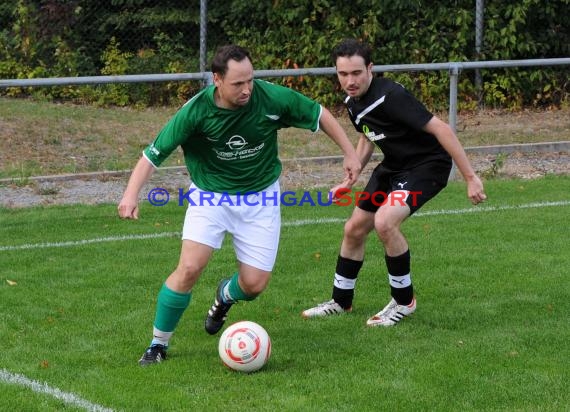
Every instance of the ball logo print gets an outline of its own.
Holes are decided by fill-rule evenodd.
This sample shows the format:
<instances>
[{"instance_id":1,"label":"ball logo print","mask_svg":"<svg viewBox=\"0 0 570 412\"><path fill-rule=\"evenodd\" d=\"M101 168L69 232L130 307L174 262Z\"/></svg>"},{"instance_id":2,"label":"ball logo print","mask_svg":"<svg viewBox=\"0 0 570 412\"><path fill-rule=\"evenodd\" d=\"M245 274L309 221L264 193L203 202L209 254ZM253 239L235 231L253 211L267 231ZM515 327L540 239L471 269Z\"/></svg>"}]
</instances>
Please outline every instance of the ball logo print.
<instances>
[{"instance_id":1,"label":"ball logo print","mask_svg":"<svg viewBox=\"0 0 570 412\"><path fill-rule=\"evenodd\" d=\"M225 366L233 370L247 373L256 371L262 368L268 362L271 352L271 340L266 330L257 323L249 321L240 321L229 326L222 334L220 338L218 348L220 357Z\"/></svg>"}]
</instances>

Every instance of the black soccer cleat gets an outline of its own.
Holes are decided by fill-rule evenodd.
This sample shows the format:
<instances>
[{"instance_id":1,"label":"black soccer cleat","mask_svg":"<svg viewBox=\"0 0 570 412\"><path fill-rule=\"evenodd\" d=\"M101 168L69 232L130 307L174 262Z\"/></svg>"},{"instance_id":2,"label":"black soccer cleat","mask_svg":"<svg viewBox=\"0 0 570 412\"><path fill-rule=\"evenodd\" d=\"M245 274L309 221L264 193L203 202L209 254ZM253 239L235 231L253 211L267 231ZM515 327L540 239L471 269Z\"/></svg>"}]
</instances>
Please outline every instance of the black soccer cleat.
<instances>
[{"instance_id":1,"label":"black soccer cleat","mask_svg":"<svg viewBox=\"0 0 570 412\"><path fill-rule=\"evenodd\" d=\"M159 363L166 359L166 348L164 345L156 344L149 347L142 356L139 361L139 365L143 366L147 366L152 364Z\"/></svg>"},{"instance_id":2,"label":"black soccer cleat","mask_svg":"<svg viewBox=\"0 0 570 412\"><path fill-rule=\"evenodd\" d=\"M227 314L231 307L235 302L224 302L222 295L222 291L226 284L229 283L230 279L223 279L218 286L216 293L215 299L214 303L208 312L207 316L205 320L205 328L206 332L212 335L216 334L222 327L225 322L227 318Z\"/></svg>"}]
</instances>

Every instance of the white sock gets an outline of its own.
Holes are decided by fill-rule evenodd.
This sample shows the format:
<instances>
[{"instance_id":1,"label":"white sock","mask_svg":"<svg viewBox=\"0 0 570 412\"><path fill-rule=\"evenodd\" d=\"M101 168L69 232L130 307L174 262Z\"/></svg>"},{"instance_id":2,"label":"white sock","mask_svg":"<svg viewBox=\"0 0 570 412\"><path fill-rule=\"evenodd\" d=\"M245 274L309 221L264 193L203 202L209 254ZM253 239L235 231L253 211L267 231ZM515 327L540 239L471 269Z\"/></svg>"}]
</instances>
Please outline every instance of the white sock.
<instances>
[{"instance_id":1,"label":"white sock","mask_svg":"<svg viewBox=\"0 0 570 412\"><path fill-rule=\"evenodd\" d=\"M232 280L228 281L222 289L221 294L224 302L222 303L227 303L235 301L234 300L230 294L229 287L231 281Z\"/></svg>"},{"instance_id":2,"label":"white sock","mask_svg":"<svg viewBox=\"0 0 570 412\"><path fill-rule=\"evenodd\" d=\"M154 345L159 344L168 347L170 338L172 337L173 333L174 332L165 332L161 331L155 327L153 327L153 338L151 342L151 346Z\"/></svg>"}]
</instances>

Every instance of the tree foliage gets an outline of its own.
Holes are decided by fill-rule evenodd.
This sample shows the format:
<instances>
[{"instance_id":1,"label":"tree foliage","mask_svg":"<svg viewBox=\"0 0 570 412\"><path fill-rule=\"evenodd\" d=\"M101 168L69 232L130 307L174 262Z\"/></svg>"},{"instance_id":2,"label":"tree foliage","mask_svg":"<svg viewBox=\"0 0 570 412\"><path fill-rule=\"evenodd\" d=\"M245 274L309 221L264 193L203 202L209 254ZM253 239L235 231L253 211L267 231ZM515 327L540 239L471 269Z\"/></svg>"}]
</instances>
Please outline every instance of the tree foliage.
<instances>
[{"instance_id":1,"label":"tree foliage","mask_svg":"<svg viewBox=\"0 0 570 412\"><path fill-rule=\"evenodd\" d=\"M426 63L455 61L552 58L570 56L570 0L519 0L511 2L485 0L483 46L478 54L475 49L475 2L471 0L443 0L436 2L421 0L355 0L351 1L315 0L239 0L209 1L208 5L207 44L210 58L217 45L233 42L250 48L257 69L273 69L332 66L330 52L335 43L346 37L357 37L374 45L374 64ZM199 72L200 0L113 0L102 2L83 0L4 0L0 6L0 78L60 77L97 75L190 72ZM570 91L568 66L535 68L489 69L481 72L484 81L483 102L486 106L514 108L568 104ZM177 103L197 92L201 84L175 82L166 84L110 85L88 90L76 87L27 90L14 88L0 90L3 94L16 95L42 94L52 99L73 99L101 104L144 105ZM446 72L387 73L413 90L435 109L443 109L447 103L449 77ZM329 104L338 101L337 85L334 78L321 75L275 79ZM473 72L464 72L460 78L460 108L474 108L478 101Z\"/></svg>"}]
</instances>

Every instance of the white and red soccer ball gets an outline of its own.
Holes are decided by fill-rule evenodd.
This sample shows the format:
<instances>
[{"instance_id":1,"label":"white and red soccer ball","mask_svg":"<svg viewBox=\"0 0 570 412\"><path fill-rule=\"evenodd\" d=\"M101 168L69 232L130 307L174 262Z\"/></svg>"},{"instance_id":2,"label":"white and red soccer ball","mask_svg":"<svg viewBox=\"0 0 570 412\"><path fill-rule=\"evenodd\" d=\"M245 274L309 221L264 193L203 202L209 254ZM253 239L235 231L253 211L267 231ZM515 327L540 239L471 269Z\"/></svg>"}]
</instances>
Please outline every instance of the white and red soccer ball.
<instances>
[{"instance_id":1,"label":"white and red soccer ball","mask_svg":"<svg viewBox=\"0 0 570 412\"><path fill-rule=\"evenodd\" d=\"M233 370L247 373L256 371L262 368L268 362L271 352L271 341L267 332L263 327L256 323L251 321L239 321L227 327L222 334L220 338L218 348L220 357L225 366Z\"/></svg>"}]
</instances>

